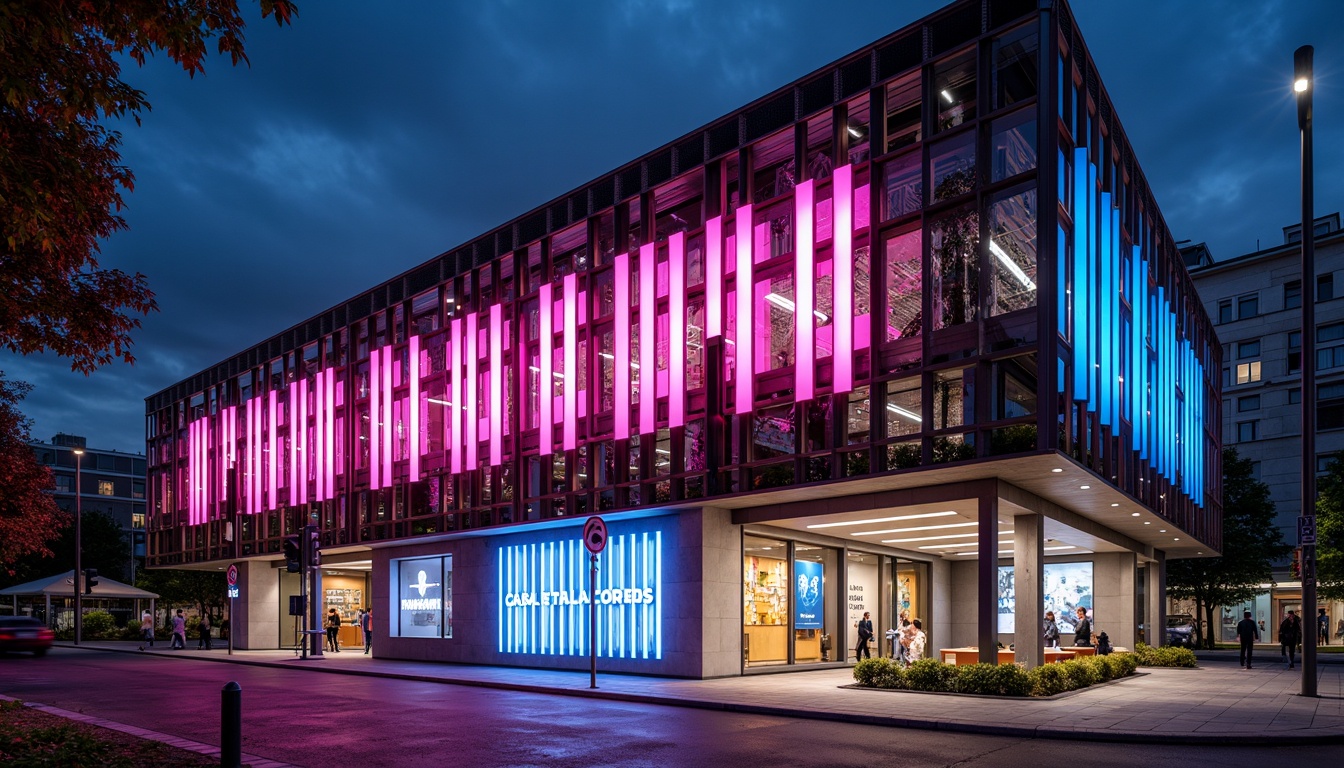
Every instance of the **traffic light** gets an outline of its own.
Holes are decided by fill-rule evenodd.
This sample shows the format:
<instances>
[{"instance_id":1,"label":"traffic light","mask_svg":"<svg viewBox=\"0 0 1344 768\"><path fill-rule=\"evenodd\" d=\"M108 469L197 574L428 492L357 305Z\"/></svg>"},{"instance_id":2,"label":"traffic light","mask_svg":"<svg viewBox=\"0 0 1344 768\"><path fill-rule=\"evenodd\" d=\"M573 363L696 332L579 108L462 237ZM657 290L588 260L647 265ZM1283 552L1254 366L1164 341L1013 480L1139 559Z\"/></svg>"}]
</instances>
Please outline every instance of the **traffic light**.
<instances>
[{"instance_id":1,"label":"traffic light","mask_svg":"<svg viewBox=\"0 0 1344 768\"><path fill-rule=\"evenodd\" d=\"M1298 580L1302 578L1301 558L1302 550L1300 547L1293 551L1292 559L1290 567L1291 577Z\"/></svg>"},{"instance_id":2,"label":"traffic light","mask_svg":"<svg viewBox=\"0 0 1344 768\"><path fill-rule=\"evenodd\" d=\"M90 569L84 569L85 585L84 594L92 594L92 588L98 585L99 582L97 569L88 568Z\"/></svg>"},{"instance_id":3,"label":"traffic light","mask_svg":"<svg viewBox=\"0 0 1344 768\"><path fill-rule=\"evenodd\" d=\"M320 564L320 545L321 547L320 535L318 527L314 525L305 526L304 534L307 544L307 548L306 552L307 556L306 564L310 567L318 567Z\"/></svg>"},{"instance_id":4,"label":"traffic light","mask_svg":"<svg viewBox=\"0 0 1344 768\"><path fill-rule=\"evenodd\" d=\"M286 566L287 571L291 573L299 573L302 569L302 553L299 536L289 536L284 538L282 543Z\"/></svg>"}]
</instances>

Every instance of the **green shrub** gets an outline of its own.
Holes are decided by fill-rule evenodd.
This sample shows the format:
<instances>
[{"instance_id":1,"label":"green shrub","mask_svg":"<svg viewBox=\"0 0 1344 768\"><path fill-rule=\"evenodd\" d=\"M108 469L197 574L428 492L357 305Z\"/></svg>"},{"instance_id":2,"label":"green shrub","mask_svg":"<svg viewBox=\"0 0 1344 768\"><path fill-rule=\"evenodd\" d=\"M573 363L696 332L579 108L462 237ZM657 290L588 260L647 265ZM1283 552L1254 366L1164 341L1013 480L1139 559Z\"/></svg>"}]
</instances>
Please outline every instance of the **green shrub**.
<instances>
[{"instance_id":1,"label":"green shrub","mask_svg":"<svg viewBox=\"0 0 1344 768\"><path fill-rule=\"evenodd\" d=\"M995 673L996 686L998 695L1019 697L1030 695L1032 687L1031 676L1025 668L1016 664L999 664Z\"/></svg>"},{"instance_id":2,"label":"green shrub","mask_svg":"<svg viewBox=\"0 0 1344 768\"><path fill-rule=\"evenodd\" d=\"M1138 658L1138 665L1154 667L1179 667L1192 668L1196 666L1197 660L1191 649L1171 646L1154 647L1138 642L1135 653Z\"/></svg>"},{"instance_id":3,"label":"green shrub","mask_svg":"<svg viewBox=\"0 0 1344 768\"><path fill-rule=\"evenodd\" d=\"M975 664L956 667L956 691L963 693L1003 696L1025 696L1030 695L1032 688L1031 676L1024 668L1014 664Z\"/></svg>"},{"instance_id":4,"label":"green shrub","mask_svg":"<svg viewBox=\"0 0 1344 768\"><path fill-rule=\"evenodd\" d=\"M99 640L120 638L120 628L117 627L115 619L108 611L94 610L84 614L82 622L82 635L84 639L90 639Z\"/></svg>"},{"instance_id":5,"label":"green shrub","mask_svg":"<svg viewBox=\"0 0 1344 768\"><path fill-rule=\"evenodd\" d=\"M1080 657L1076 660L1085 666L1089 669L1089 674L1098 682L1106 682L1113 678L1110 667L1102 657L1094 656L1088 657Z\"/></svg>"},{"instance_id":6,"label":"green shrub","mask_svg":"<svg viewBox=\"0 0 1344 768\"><path fill-rule=\"evenodd\" d=\"M1133 674L1134 670L1137 666L1137 660L1133 654L1112 654L1098 658L1106 665L1108 670L1110 679L1119 679Z\"/></svg>"},{"instance_id":7,"label":"green shrub","mask_svg":"<svg viewBox=\"0 0 1344 768\"><path fill-rule=\"evenodd\" d=\"M853 676L858 685L870 687L877 687L877 679L885 669L893 665L892 659L880 657L864 659L858 662L853 669Z\"/></svg>"},{"instance_id":8,"label":"green shrub","mask_svg":"<svg viewBox=\"0 0 1344 768\"><path fill-rule=\"evenodd\" d=\"M1069 683L1068 691L1087 687L1101 681L1093 668L1079 659L1070 659L1059 663L1065 667Z\"/></svg>"},{"instance_id":9,"label":"green shrub","mask_svg":"<svg viewBox=\"0 0 1344 768\"><path fill-rule=\"evenodd\" d=\"M951 692L955 690L956 682L958 675L957 667L946 664L936 659L929 658L916 661L905 670L905 676L907 687L912 690L944 692Z\"/></svg>"},{"instance_id":10,"label":"green shrub","mask_svg":"<svg viewBox=\"0 0 1344 768\"><path fill-rule=\"evenodd\" d=\"M905 689L909 688L905 668L896 662L891 662L879 672L875 679L875 683L877 687L885 689Z\"/></svg>"},{"instance_id":11,"label":"green shrub","mask_svg":"<svg viewBox=\"0 0 1344 768\"><path fill-rule=\"evenodd\" d=\"M967 665L959 665L954 668L956 673L954 682L956 691L961 693L980 694L995 694L995 685L994 672L998 664L976 663Z\"/></svg>"},{"instance_id":12,"label":"green shrub","mask_svg":"<svg viewBox=\"0 0 1344 768\"><path fill-rule=\"evenodd\" d=\"M1031 695L1041 697L1054 695L1070 690L1070 682L1068 672L1062 663L1048 663L1030 670Z\"/></svg>"}]
</instances>

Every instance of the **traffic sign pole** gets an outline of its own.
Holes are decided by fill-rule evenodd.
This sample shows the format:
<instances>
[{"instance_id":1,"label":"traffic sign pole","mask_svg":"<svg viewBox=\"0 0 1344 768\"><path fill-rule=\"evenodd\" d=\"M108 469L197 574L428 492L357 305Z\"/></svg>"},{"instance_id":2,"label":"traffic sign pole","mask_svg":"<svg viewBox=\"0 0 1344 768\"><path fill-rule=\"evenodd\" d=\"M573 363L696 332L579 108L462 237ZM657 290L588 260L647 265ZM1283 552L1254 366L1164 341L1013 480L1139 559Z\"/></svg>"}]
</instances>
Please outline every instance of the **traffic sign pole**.
<instances>
[{"instance_id":1,"label":"traffic sign pole","mask_svg":"<svg viewBox=\"0 0 1344 768\"><path fill-rule=\"evenodd\" d=\"M600 517L594 516L585 521L583 532L583 543L590 553L590 574L589 607L590 689L596 689L596 648L597 626L597 603L596 584L598 555L605 547L608 537L606 524Z\"/></svg>"},{"instance_id":2,"label":"traffic sign pole","mask_svg":"<svg viewBox=\"0 0 1344 768\"><path fill-rule=\"evenodd\" d=\"M229 601L229 612L228 616L229 630L227 641L228 655L233 655L234 651L234 643L233 638L235 629L232 620L234 614L236 589L238 581L238 569L236 564L231 564L227 571L227 578Z\"/></svg>"}]
</instances>

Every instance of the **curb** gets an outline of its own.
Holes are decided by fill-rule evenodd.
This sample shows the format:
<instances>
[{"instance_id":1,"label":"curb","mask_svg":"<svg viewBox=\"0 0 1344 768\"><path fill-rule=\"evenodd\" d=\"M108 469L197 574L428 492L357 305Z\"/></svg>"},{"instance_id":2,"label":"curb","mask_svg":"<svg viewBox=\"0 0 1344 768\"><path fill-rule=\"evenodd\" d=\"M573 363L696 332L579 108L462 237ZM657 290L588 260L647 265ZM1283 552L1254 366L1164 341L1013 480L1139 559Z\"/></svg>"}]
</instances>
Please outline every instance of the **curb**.
<instances>
[{"instance_id":1,"label":"curb","mask_svg":"<svg viewBox=\"0 0 1344 768\"><path fill-rule=\"evenodd\" d=\"M101 647L59 645L66 648L176 658L363 677L372 677L550 695L697 709L904 728L1020 738L1141 744L1283 746L1287 738L1295 746L1344 744L1344 731L1302 734L1286 729L1264 734L1210 733L1157 733L1149 731L1106 731L1042 726L1019 726L956 722L889 716L807 710L786 707L584 689L575 689L523 683L336 668L315 666L298 666L283 662L234 659L227 657L177 656L163 652Z\"/></svg>"}]
</instances>

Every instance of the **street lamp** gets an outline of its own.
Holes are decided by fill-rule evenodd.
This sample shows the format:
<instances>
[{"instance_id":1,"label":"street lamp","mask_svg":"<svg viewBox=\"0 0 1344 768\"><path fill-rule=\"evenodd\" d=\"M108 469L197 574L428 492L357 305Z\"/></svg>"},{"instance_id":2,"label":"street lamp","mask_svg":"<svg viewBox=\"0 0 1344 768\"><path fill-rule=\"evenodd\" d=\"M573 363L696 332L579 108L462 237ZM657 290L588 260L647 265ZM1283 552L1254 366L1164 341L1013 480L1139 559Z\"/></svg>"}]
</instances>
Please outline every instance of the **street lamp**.
<instances>
[{"instance_id":1,"label":"street lamp","mask_svg":"<svg viewBox=\"0 0 1344 768\"><path fill-rule=\"evenodd\" d=\"M1294 87L1301 140L1301 176L1302 228L1301 269L1304 300L1302 304L1302 471L1299 533L1312 530L1312 539L1301 542L1302 616L1302 672L1301 695L1315 697L1317 693L1316 668L1316 644L1317 640L1314 523L1316 488L1315 433L1316 427L1315 344L1315 298L1312 126L1313 46L1299 47L1294 54Z\"/></svg>"},{"instance_id":2,"label":"street lamp","mask_svg":"<svg viewBox=\"0 0 1344 768\"><path fill-rule=\"evenodd\" d=\"M81 470L82 456L85 451L81 448L74 448L72 452L75 458L76 468L75 494L76 498L75 543L74 590L74 641L77 646L82 640L82 585L81 580L83 576L82 563L82 497Z\"/></svg>"}]
</instances>

